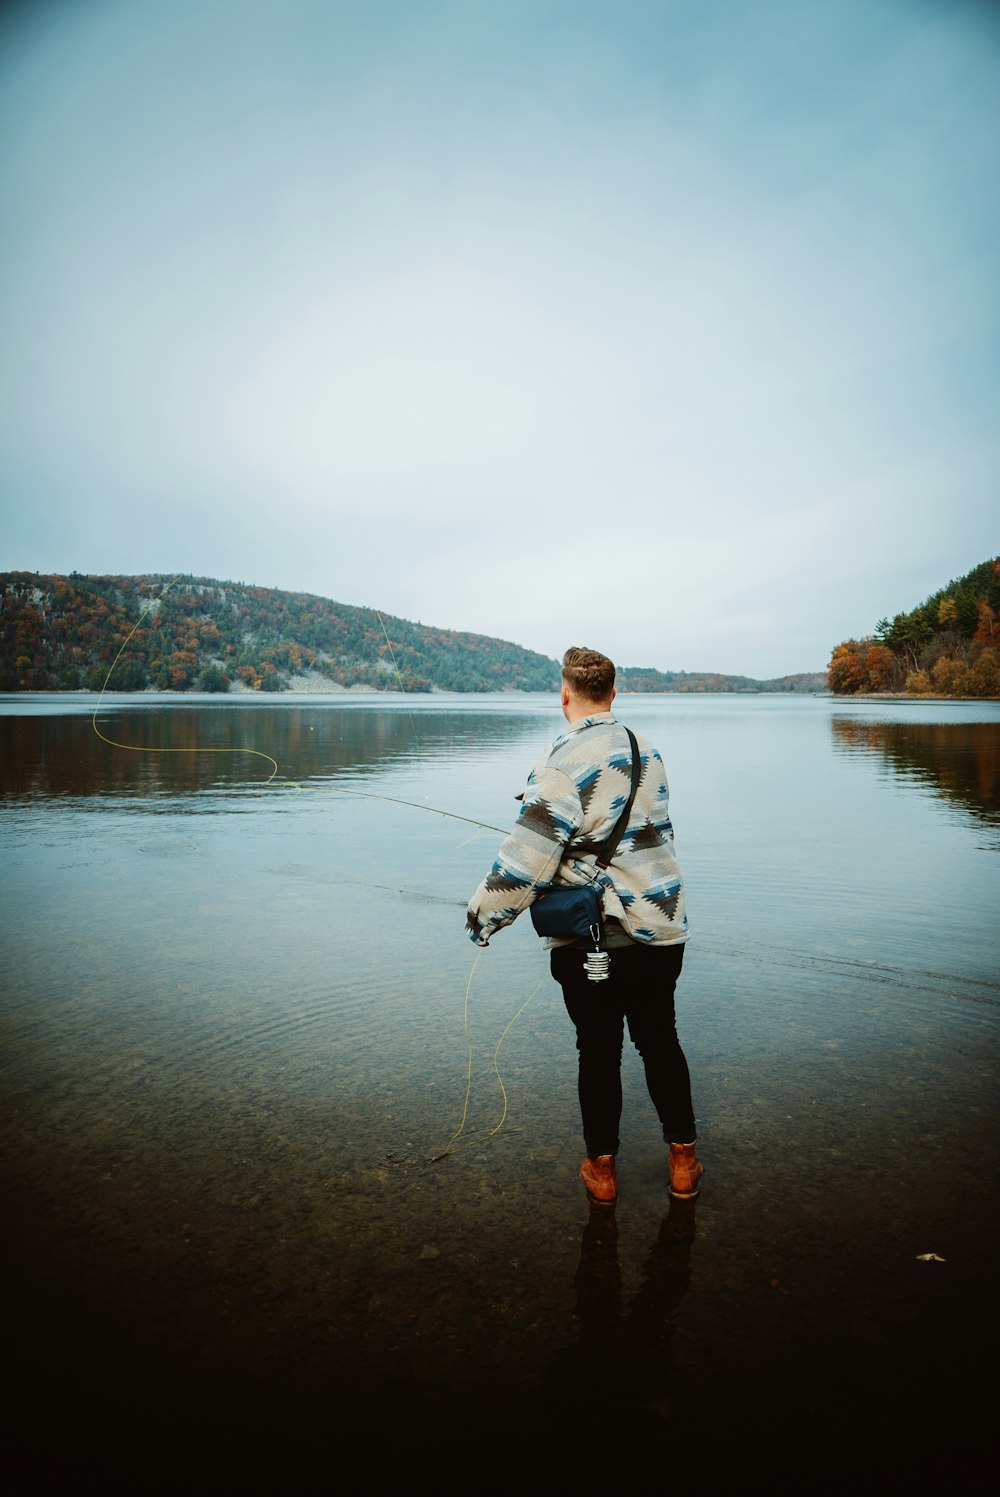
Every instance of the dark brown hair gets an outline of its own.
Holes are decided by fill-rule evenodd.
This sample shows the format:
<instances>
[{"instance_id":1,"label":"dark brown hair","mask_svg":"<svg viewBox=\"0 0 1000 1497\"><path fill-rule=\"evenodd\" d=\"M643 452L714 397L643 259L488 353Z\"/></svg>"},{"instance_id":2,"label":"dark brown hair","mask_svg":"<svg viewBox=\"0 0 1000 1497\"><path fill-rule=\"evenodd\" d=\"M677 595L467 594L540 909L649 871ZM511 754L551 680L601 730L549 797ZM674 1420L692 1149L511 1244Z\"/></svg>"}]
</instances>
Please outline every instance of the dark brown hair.
<instances>
[{"instance_id":1,"label":"dark brown hair","mask_svg":"<svg viewBox=\"0 0 1000 1497\"><path fill-rule=\"evenodd\" d=\"M575 696L589 702L604 702L611 699L615 686L615 665L609 658L594 650L583 647L570 647L564 654L562 662L562 679Z\"/></svg>"}]
</instances>

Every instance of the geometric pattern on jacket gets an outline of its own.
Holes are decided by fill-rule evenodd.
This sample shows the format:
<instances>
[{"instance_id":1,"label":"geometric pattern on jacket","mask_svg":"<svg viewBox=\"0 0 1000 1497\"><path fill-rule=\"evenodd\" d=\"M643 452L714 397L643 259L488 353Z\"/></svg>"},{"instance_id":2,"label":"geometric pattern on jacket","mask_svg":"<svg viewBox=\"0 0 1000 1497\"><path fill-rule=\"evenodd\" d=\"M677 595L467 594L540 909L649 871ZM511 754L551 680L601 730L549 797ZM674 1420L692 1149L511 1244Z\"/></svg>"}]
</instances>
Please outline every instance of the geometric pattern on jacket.
<instances>
[{"instance_id":1,"label":"geometric pattern on jacket","mask_svg":"<svg viewBox=\"0 0 1000 1497\"><path fill-rule=\"evenodd\" d=\"M609 869L599 871L592 846L609 836L628 799L631 780L631 749L626 732L610 712L594 714L575 722L556 739L546 757L531 773L512 832L505 838L490 871L469 902L467 925L471 940L483 942L516 919L540 894L558 884L595 883L602 893L605 915L617 918L628 935L639 942L655 945L676 945L689 938L683 883L674 847L674 831L668 813L669 791L663 762L656 748L638 737L642 773L628 822ZM548 939L547 945L566 944Z\"/></svg>"}]
</instances>

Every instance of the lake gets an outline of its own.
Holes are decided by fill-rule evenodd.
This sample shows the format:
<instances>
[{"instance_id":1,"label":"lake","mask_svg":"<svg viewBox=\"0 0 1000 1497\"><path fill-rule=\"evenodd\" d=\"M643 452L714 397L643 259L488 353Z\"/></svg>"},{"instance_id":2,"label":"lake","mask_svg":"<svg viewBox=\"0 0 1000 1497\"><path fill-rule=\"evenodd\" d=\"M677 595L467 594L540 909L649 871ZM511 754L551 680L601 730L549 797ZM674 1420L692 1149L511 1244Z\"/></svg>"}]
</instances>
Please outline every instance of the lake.
<instances>
[{"instance_id":1,"label":"lake","mask_svg":"<svg viewBox=\"0 0 1000 1497\"><path fill-rule=\"evenodd\" d=\"M995 1303L1000 865L1000 703L863 701L791 696L620 696L615 711L663 753L692 932L678 993L678 1027L691 1067L705 1185L696 1202L670 1202L658 1129L635 1052L626 1045L619 1206L592 1213L575 1175L582 1155L572 1030L528 919L501 933L480 956L464 934L465 903L490 864L529 770L564 725L554 696L341 695L291 697L27 696L1 697L5 1259L21 1420L43 1413L62 1434L49 1450L23 1442L28 1472L88 1474L108 1490L307 1492L336 1488L347 1447L362 1463L361 1490L585 1492L653 1461L712 1490L832 1490L853 1472L859 1423L879 1432L873 1469L919 1483L973 1469L986 1396L973 1371ZM617 1434L594 1449L580 1439L603 1413Z\"/></svg>"}]
</instances>

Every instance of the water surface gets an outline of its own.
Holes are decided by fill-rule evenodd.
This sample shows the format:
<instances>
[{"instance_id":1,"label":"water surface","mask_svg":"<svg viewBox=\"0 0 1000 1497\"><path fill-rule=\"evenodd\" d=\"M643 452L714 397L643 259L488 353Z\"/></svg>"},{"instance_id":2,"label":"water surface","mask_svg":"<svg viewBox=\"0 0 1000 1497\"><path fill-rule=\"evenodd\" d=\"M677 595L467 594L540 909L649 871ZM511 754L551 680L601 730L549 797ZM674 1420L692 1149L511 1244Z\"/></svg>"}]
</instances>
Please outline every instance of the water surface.
<instances>
[{"instance_id":1,"label":"water surface","mask_svg":"<svg viewBox=\"0 0 1000 1497\"><path fill-rule=\"evenodd\" d=\"M4 973L4 1177L19 1358L80 1437L114 1410L94 1472L124 1490L136 1468L173 1489L198 1434L214 1490L328 1491L327 1444L345 1424L362 1433L371 1491L390 1479L417 1491L586 1490L597 1468L578 1459L578 1412L595 1398L630 1430L632 1454L692 1463L691 1473L754 1484L739 1442L778 1399L785 1412L782 1451L760 1490L826 1479L831 1428L854 1415L859 1390L878 1401L886 1469L905 1469L922 1418L920 1389L942 1364L964 1367L992 1301L1000 835L997 703L854 703L799 697L620 697L618 714L659 745L666 763L693 933L678 994L680 1032L691 1064L706 1184L698 1202L669 1204L662 1147L634 1051L626 1050L620 1205L592 1216L575 1176L581 1153L572 1032L530 924L522 919L477 959L463 932L465 901L488 867L506 827L528 771L563 725L556 700L542 696L337 697L321 698L14 697L0 700Z\"/></svg>"}]
</instances>

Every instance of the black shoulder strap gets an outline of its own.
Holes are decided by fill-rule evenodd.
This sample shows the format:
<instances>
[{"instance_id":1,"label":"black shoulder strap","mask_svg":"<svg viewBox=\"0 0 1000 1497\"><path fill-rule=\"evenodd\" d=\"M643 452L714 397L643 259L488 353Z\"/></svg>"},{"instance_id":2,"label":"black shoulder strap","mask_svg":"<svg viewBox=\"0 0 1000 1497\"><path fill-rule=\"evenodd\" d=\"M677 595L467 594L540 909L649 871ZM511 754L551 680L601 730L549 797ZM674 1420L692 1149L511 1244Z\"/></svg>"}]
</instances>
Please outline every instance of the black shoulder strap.
<instances>
[{"instance_id":1,"label":"black shoulder strap","mask_svg":"<svg viewBox=\"0 0 1000 1497\"><path fill-rule=\"evenodd\" d=\"M638 745L632 730L626 727L632 753L631 782L628 800L619 817L609 837L595 848L597 866L602 869L606 869L612 860L621 837L627 825L641 776L642 768Z\"/></svg>"}]
</instances>

